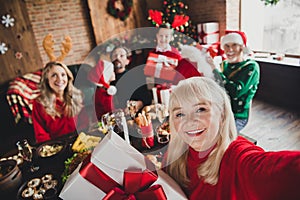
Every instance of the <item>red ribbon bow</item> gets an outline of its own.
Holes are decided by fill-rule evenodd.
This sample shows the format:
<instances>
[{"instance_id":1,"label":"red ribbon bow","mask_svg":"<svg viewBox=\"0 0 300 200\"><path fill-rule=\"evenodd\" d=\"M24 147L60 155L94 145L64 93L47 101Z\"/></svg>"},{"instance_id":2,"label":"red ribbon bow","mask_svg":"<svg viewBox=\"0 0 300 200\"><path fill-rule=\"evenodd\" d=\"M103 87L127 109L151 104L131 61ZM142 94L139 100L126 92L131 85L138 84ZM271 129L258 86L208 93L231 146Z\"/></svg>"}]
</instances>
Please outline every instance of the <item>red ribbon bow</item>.
<instances>
[{"instance_id":1,"label":"red ribbon bow","mask_svg":"<svg viewBox=\"0 0 300 200\"><path fill-rule=\"evenodd\" d=\"M165 194L161 185L151 185L157 180L158 176L155 171L151 171L147 169L143 171L140 169L129 169L124 171L123 186L120 185L106 174L95 166L90 160L91 156L88 156L84 161L81 167L80 171L80 175L107 194L103 199L106 200L137 200L141 199L150 200L158 200L162 199L163 200L167 199Z\"/></svg>"}]
</instances>

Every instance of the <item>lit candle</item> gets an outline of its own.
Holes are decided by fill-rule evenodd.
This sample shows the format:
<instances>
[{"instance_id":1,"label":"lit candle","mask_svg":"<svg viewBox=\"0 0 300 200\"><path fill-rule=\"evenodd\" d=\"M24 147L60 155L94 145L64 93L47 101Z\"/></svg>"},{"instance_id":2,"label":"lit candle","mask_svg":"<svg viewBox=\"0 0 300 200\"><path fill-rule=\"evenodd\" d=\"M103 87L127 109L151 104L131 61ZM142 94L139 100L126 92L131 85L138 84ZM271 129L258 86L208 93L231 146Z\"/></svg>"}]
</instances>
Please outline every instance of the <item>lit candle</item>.
<instances>
[{"instance_id":1,"label":"lit candle","mask_svg":"<svg viewBox=\"0 0 300 200\"><path fill-rule=\"evenodd\" d=\"M153 87L152 90L154 103L155 104L159 103L158 102L157 92L157 88L155 87Z\"/></svg>"},{"instance_id":2,"label":"lit candle","mask_svg":"<svg viewBox=\"0 0 300 200\"><path fill-rule=\"evenodd\" d=\"M170 95L170 90L168 89L164 89L166 90L161 90L160 92L162 104L163 104L168 108L169 101Z\"/></svg>"}]
</instances>

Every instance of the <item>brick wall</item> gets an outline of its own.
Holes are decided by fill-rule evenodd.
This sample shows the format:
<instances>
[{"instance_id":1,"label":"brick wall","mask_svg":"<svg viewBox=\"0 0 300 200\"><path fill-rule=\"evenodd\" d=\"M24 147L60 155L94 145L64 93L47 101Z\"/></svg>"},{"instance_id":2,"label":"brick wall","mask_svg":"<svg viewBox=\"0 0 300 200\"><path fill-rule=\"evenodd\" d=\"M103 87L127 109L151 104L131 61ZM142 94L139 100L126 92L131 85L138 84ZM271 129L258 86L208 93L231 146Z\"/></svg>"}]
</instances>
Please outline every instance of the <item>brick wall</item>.
<instances>
[{"instance_id":1,"label":"brick wall","mask_svg":"<svg viewBox=\"0 0 300 200\"><path fill-rule=\"evenodd\" d=\"M83 62L84 60L95 45L95 40L90 20L88 5L86 1L76 0L25 0L28 13L41 56L44 64L49 60L42 46L42 42L44 38L48 33L52 33L54 38L55 43L54 46L55 54L58 58L60 54L61 43L66 35L68 35L72 38L73 46L71 51L64 61L67 64L73 64ZM194 24L217 21L220 26L220 35L223 35L226 29L239 29L239 0L186 0L186 3L189 7L187 13L191 18ZM158 10L162 3L158 0L153 0L149 4L149 0L145 0L148 9L153 8Z\"/></svg>"},{"instance_id":2,"label":"brick wall","mask_svg":"<svg viewBox=\"0 0 300 200\"><path fill-rule=\"evenodd\" d=\"M202 23L207 22L219 22L220 35L224 34L226 29L239 29L239 0L187 0L186 2L189 7L188 12L188 14L191 18L194 24Z\"/></svg>"},{"instance_id":3,"label":"brick wall","mask_svg":"<svg viewBox=\"0 0 300 200\"><path fill-rule=\"evenodd\" d=\"M67 34L71 37L73 46L70 52L64 60L64 63L68 64L74 64L83 62L86 57L94 46L94 38L89 16L88 7L86 1L76 0L29 0L25 0L30 20L42 59L43 63L46 64L49 60L42 46L42 42L44 38L48 33L52 33L55 42L54 47L56 57L60 56L61 43Z\"/></svg>"}]
</instances>

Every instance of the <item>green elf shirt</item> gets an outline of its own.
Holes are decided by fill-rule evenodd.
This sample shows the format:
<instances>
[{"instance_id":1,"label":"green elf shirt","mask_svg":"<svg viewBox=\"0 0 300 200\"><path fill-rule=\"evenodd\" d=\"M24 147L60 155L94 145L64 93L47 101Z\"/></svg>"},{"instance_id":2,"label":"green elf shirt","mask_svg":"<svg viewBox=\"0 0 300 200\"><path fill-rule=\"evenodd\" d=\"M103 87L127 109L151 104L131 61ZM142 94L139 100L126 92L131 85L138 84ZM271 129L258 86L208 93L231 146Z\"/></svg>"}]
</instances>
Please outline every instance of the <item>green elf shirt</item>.
<instances>
[{"instance_id":1,"label":"green elf shirt","mask_svg":"<svg viewBox=\"0 0 300 200\"><path fill-rule=\"evenodd\" d=\"M221 68L221 72L216 69L213 72L215 77L217 81L220 85L224 86L231 100L231 104L232 108L235 118L246 119L249 117L249 109L251 105L251 102L258 88L259 81L260 75L259 65L256 61L251 59L246 60L238 63L228 63L227 61L223 61Z\"/></svg>"}]
</instances>

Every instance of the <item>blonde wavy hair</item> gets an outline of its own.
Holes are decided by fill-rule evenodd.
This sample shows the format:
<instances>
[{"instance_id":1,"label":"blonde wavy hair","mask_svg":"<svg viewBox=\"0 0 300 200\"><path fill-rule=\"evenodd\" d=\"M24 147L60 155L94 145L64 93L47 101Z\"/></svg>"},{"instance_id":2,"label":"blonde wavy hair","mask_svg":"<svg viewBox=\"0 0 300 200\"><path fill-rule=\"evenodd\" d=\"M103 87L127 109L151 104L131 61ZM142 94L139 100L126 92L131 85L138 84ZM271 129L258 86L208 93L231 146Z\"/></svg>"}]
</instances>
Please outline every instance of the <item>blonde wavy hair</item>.
<instances>
[{"instance_id":1,"label":"blonde wavy hair","mask_svg":"<svg viewBox=\"0 0 300 200\"><path fill-rule=\"evenodd\" d=\"M212 106L216 106L219 110L221 114L219 125L218 139L215 147L209 155L207 160L203 164L198 166L198 174L199 178L210 184L214 185L218 182L220 164L225 151L231 142L237 138L237 132L229 98L224 89L211 79L206 77L193 77L179 82L179 83L172 91L170 99L169 110L172 111L173 107L179 103L190 102L194 103L201 100L205 100L211 103ZM183 141L175 130L171 113L170 116L170 121L171 139L168 148L166 163L166 172L178 182L184 188L188 187L189 182L189 178L187 174L187 158L189 146Z\"/></svg>"},{"instance_id":2,"label":"blonde wavy hair","mask_svg":"<svg viewBox=\"0 0 300 200\"><path fill-rule=\"evenodd\" d=\"M73 85L73 82L74 78L72 73L66 65L60 62L48 62L44 68L43 69L41 80L39 86L40 90L40 94L37 98L38 101L44 106L46 113L53 117L53 118L57 116L60 117L63 115L70 117L73 117L77 115L81 110L83 106L83 93ZM64 108L62 112L58 111L55 106L56 102L56 96L54 92L51 88L49 84L49 81L48 76L50 69L54 66L58 66L62 67L65 71L67 75L68 79L67 87L65 88L63 96L64 100Z\"/></svg>"}]
</instances>

